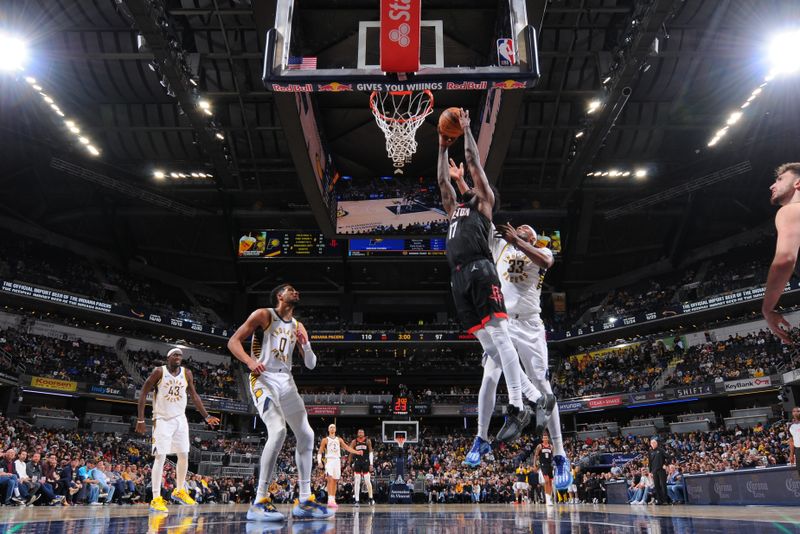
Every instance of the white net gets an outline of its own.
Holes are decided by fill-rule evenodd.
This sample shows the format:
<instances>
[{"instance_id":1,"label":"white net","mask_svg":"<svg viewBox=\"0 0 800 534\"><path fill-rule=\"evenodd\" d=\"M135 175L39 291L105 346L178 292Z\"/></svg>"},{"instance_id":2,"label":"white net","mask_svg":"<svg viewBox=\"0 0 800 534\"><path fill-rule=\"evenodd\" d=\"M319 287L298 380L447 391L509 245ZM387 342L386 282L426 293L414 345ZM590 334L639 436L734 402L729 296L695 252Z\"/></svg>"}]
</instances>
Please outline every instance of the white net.
<instances>
[{"instance_id":1,"label":"white net","mask_svg":"<svg viewBox=\"0 0 800 534\"><path fill-rule=\"evenodd\" d=\"M411 157L417 151L417 143L415 139L416 132L426 117L433 112L433 96L430 91L426 90L421 92L404 91L388 92L372 92L370 99L370 106L377 123L385 135L387 153L397 171L402 171L403 166L411 161Z\"/></svg>"}]
</instances>

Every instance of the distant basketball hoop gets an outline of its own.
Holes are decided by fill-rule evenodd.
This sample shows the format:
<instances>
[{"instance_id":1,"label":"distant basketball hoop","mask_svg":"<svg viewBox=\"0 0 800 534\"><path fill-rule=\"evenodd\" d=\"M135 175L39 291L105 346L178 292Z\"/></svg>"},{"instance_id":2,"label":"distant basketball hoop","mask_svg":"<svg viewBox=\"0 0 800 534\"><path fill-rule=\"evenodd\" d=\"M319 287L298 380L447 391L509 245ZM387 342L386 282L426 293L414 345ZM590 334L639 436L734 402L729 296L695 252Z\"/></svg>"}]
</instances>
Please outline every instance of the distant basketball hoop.
<instances>
[{"instance_id":1,"label":"distant basketball hoop","mask_svg":"<svg viewBox=\"0 0 800 534\"><path fill-rule=\"evenodd\" d=\"M416 133L426 117L432 113L434 100L432 92L428 89L420 92L406 91L390 91L386 92L372 91L370 98L370 109L385 137L387 154L392 161L395 168L395 173L401 173L405 164L410 162L413 155L417 151Z\"/></svg>"}]
</instances>

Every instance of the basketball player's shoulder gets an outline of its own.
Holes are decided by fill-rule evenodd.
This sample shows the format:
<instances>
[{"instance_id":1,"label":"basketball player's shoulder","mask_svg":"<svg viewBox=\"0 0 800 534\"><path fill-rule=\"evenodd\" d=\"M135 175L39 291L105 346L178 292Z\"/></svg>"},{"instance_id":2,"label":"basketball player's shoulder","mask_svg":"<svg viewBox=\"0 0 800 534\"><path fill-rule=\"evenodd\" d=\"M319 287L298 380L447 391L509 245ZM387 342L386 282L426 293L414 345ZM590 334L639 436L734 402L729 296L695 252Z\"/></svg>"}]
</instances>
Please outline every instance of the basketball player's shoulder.
<instances>
[{"instance_id":1,"label":"basketball player's shoulder","mask_svg":"<svg viewBox=\"0 0 800 534\"><path fill-rule=\"evenodd\" d=\"M775 219L777 225L785 221L794 223L800 220L800 202L793 202L783 206L777 211Z\"/></svg>"}]
</instances>

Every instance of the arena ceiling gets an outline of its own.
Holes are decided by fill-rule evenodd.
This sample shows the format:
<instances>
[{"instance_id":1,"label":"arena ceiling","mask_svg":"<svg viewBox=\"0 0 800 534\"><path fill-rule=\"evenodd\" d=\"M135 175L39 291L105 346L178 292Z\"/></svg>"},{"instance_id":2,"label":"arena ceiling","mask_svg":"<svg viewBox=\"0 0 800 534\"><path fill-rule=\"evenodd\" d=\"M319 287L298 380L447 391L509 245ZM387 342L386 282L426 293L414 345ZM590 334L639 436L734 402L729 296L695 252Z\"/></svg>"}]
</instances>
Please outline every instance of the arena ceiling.
<instances>
[{"instance_id":1,"label":"arena ceiling","mask_svg":"<svg viewBox=\"0 0 800 534\"><path fill-rule=\"evenodd\" d=\"M29 39L33 57L29 71L101 148L100 157L92 157L65 132L57 117L23 81L0 77L0 155L0 208L7 216L111 251L124 261L139 257L156 266L196 280L243 290L276 277L302 277L316 290L447 289L447 274L441 262L412 262L406 269L376 268L359 263L271 265L237 264L232 239L241 229L269 227L309 228L315 225L296 175L272 96L261 84L264 32L270 25L275 0L167 0L165 9L201 94L209 101L224 142L202 125L201 109L181 104L193 88L162 85L163 74L148 67L161 46L155 39L139 47L136 17L148 0L16 0L0 7L0 25ZM549 282L570 290L667 258L677 265L687 251L768 223L773 212L766 193L774 166L795 159L800 129L796 78L771 84L716 147L706 146L710 139L766 75L762 52L770 34L800 16L797 1L697 0L569 0L546 2L528 0L529 12L543 13L539 45L542 76L536 88L527 90L498 181L507 218L563 231L566 252ZM608 211L749 160L751 170L720 182L610 219ZM341 19L357 19L365 0L317 1L303 6L333 9ZM154 169L213 173L213 179L156 181ZM586 176L597 171L640 169L647 169L647 178ZM607 105L587 115L587 103L599 97ZM465 33L483 24L478 18L465 22ZM648 17L631 24L647 8Z\"/></svg>"}]
</instances>

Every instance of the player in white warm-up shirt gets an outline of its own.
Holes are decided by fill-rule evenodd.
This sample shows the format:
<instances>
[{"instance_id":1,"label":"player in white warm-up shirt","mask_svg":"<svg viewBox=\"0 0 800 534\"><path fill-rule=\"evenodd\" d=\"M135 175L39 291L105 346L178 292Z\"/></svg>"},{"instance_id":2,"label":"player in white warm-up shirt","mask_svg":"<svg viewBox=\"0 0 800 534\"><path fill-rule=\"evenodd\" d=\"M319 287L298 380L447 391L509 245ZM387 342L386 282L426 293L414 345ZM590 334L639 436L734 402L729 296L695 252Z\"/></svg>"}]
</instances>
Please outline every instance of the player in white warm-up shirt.
<instances>
[{"instance_id":1,"label":"player in white warm-up shirt","mask_svg":"<svg viewBox=\"0 0 800 534\"><path fill-rule=\"evenodd\" d=\"M334 509L339 508L335 500L338 482L341 477L341 454L342 449L346 450L352 454L359 456L364 454L363 450L358 450L346 444L344 440L340 437L336 436L336 428L335 424L330 424L328 428L329 435L322 439L317 457L318 465L323 468L322 456L324 450L325 460L324 466L327 482L328 501L327 506Z\"/></svg>"},{"instance_id":2,"label":"player in white warm-up shirt","mask_svg":"<svg viewBox=\"0 0 800 534\"><path fill-rule=\"evenodd\" d=\"M272 308L262 308L254 311L228 341L228 348L234 356L248 366L251 396L257 411L267 428L268 438L261 456L256 500L248 511L247 517L252 520L283 521L284 517L271 502L268 489L280 451L285 439L287 422L296 437L295 459L297 466L300 497L298 505L292 509L293 517L303 519L322 519L330 517L334 514L315 502L311 494L310 480L313 463L314 435L308 421L305 404L298 392L291 372L293 352L297 346L308 369L316 367L316 356L312 350L305 327L293 317L294 309L300 298L299 292L287 283L274 288L271 294ZM251 353L246 352L242 344L252 336Z\"/></svg>"},{"instance_id":3,"label":"player in white warm-up shirt","mask_svg":"<svg viewBox=\"0 0 800 534\"><path fill-rule=\"evenodd\" d=\"M220 423L218 418L211 416L207 413L199 396L195 390L191 371L181 366L183 354L181 348L173 348L168 352L166 365L155 368L143 385L138 404L138 416L136 431L143 434L146 430L144 416L146 399L151 390L154 390L153 405L153 420L152 453L155 459L152 471L152 483L153 499L150 505L152 511L167 512L166 503L161 494L161 486L164 463L168 454L177 454L176 479L175 488L170 498L174 501L190 505L196 504L185 489L185 481L188 470L188 453L190 448L188 422L185 413L188 396L191 396L196 407L209 425L214 426Z\"/></svg>"},{"instance_id":4,"label":"player in white warm-up shirt","mask_svg":"<svg viewBox=\"0 0 800 534\"><path fill-rule=\"evenodd\" d=\"M792 410L792 420L789 425L790 441L789 445L790 455L790 463L796 465L799 473L800 473L800 462L797 462L797 457L800 453L800 407L796 406Z\"/></svg>"}]
</instances>

